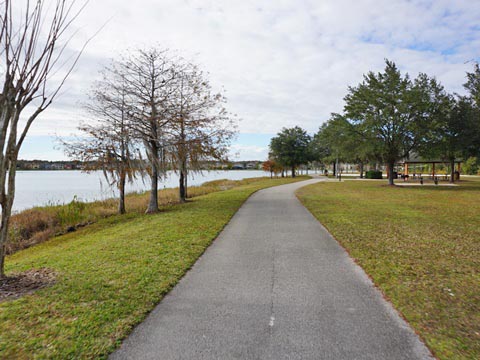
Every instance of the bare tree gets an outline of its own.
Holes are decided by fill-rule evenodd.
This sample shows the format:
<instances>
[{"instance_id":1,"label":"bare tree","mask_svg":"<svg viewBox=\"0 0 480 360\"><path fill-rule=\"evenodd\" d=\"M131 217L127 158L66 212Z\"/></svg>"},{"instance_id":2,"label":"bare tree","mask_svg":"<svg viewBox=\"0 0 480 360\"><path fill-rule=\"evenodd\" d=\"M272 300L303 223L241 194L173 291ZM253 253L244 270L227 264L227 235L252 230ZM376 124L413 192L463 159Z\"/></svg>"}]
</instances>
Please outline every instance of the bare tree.
<instances>
[{"instance_id":1,"label":"bare tree","mask_svg":"<svg viewBox=\"0 0 480 360\"><path fill-rule=\"evenodd\" d=\"M150 198L146 213L153 213L158 211L158 180L165 176L166 170L165 154L166 138L165 130L170 120L169 115L169 103L174 90L173 84L176 77L176 66L168 50L160 50L156 48L145 50L138 50L127 55L117 66L116 71L125 78L128 88L129 101L131 101L133 118L132 127L138 137L144 143L149 164L147 170L151 181Z\"/></svg>"},{"instance_id":2,"label":"bare tree","mask_svg":"<svg viewBox=\"0 0 480 360\"><path fill-rule=\"evenodd\" d=\"M171 99L171 113L172 117L167 128L169 142L168 153L173 169L179 173L179 200L185 203L187 192L187 171L200 171L204 162L208 160L215 160L226 161L229 145L236 132L236 123L233 116L227 112L224 106L226 99L221 93L213 93L209 82L204 73L199 70L197 66L185 63L177 73L176 82L176 90Z\"/></svg>"},{"instance_id":3,"label":"bare tree","mask_svg":"<svg viewBox=\"0 0 480 360\"><path fill-rule=\"evenodd\" d=\"M63 142L65 153L71 158L84 162L86 172L101 170L110 185L115 185L119 191L119 204L118 211L121 215L126 212L125 205L125 187L127 181L132 182L143 169L143 163L136 139L132 136L131 123L131 106L129 102L125 78L114 71L112 67L106 67L103 72L103 80L95 82L91 90L89 102L85 104L85 108L96 123L83 125L78 128L84 136L72 142Z\"/></svg>"},{"instance_id":4,"label":"bare tree","mask_svg":"<svg viewBox=\"0 0 480 360\"><path fill-rule=\"evenodd\" d=\"M33 1L5 0L0 3L1 8L0 13L0 77L4 80L0 87L0 203L1 208L0 241L0 278L5 277L4 270L5 246L7 240L9 223L15 192L15 178L18 155L23 142L33 122L53 101L76 63L83 49L72 57L65 58L66 47L71 37L69 30L85 4L78 8L75 1L59 0L54 1L53 6L48 8L48 14L44 6L46 2L41 0Z\"/></svg>"}]
</instances>

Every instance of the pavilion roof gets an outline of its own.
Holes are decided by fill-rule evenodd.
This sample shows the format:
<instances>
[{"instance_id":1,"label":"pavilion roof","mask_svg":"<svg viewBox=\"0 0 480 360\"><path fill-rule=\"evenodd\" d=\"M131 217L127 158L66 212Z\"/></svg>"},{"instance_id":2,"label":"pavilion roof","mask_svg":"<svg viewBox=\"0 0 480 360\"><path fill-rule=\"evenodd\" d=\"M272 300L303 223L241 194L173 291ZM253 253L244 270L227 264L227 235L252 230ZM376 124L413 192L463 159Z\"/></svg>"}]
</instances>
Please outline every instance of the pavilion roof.
<instances>
[{"instance_id":1,"label":"pavilion roof","mask_svg":"<svg viewBox=\"0 0 480 360\"><path fill-rule=\"evenodd\" d=\"M415 153L411 153L409 157L403 159L398 163L404 163L402 164L409 163L448 163L451 162L447 159L434 158L430 158L422 157ZM454 162L457 163L463 162L463 158L456 158Z\"/></svg>"}]
</instances>

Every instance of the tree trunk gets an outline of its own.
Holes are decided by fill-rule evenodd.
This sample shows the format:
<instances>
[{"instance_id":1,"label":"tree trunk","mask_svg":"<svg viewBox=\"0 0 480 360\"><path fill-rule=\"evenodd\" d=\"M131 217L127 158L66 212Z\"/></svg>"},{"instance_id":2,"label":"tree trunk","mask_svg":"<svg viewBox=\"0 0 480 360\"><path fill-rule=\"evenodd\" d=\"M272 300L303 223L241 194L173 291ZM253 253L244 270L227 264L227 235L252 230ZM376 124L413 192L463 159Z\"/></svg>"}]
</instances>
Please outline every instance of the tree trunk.
<instances>
[{"instance_id":1,"label":"tree trunk","mask_svg":"<svg viewBox=\"0 0 480 360\"><path fill-rule=\"evenodd\" d=\"M185 120L183 116L183 92L181 92L182 100L181 105L181 109L180 111L182 115L179 120L180 120L180 139L178 151L179 159L179 168L180 172L179 185L179 199L180 203L186 202L186 176L187 168L186 164L187 158L187 151L185 129ZM182 77L182 89L183 87L183 79Z\"/></svg>"},{"instance_id":2,"label":"tree trunk","mask_svg":"<svg viewBox=\"0 0 480 360\"><path fill-rule=\"evenodd\" d=\"M8 230L9 216L7 216L6 205L7 201L3 201L1 205L3 210L2 212L0 230L0 279L6 278L5 277L4 266L6 251L6 244L8 237Z\"/></svg>"},{"instance_id":3,"label":"tree trunk","mask_svg":"<svg viewBox=\"0 0 480 360\"><path fill-rule=\"evenodd\" d=\"M153 213L158 212L158 171L156 166L155 164L152 168L152 172L150 176L151 178L151 186L149 203L147 208L146 213Z\"/></svg>"},{"instance_id":4,"label":"tree trunk","mask_svg":"<svg viewBox=\"0 0 480 360\"><path fill-rule=\"evenodd\" d=\"M449 182L452 183L454 183L455 179L455 161L456 160L452 159L450 161L450 168L451 166L450 174L450 178Z\"/></svg>"},{"instance_id":5,"label":"tree trunk","mask_svg":"<svg viewBox=\"0 0 480 360\"><path fill-rule=\"evenodd\" d=\"M282 178L286 177L285 176L285 170L282 170L281 175Z\"/></svg>"},{"instance_id":6,"label":"tree trunk","mask_svg":"<svg viewBox=\"0 0 480 360\"><path fill-rule=\"evenodd\" d=\"M119 200L118 213L120 214L124 214L126 213L125 202L125 191L126 177L125 170L121 170L119 182L118 186L119 190Z\"/></svg>"},{"instance_id":7,"label":"tree trunk","mask_svg":"<svg viewBox=\"0 0 480 360\"><path fill-rule=\"evenodd\" d=\"M0 204L2 212L1 214L0 235L0 279L6 278L4 268L5 262L6 248L6 244L8 240L8 233L10 221L11 211L14 199L15 191L16 162L17 155L18 154L14 154L14 161L6 159L3 161L11 162L6 166L8 167L6 177L8 177L8 181L7 192L5 189L1 189L3 193Z\"/></svg>"},{"instance_id":8,"label":"tree trunk","mask_svg":"<svg viewBox=\"0 0 480 360\"><path fill-rule=\"evenodd\" d=\"M360 178L363 178L364 176L364 166L363 162L361 162L359 163L360 167Z\"/></svg>"},{"instance_id":9,"label":"tree trunk","mask_svg":"<svg viewBox=\"0 0 480 360\"><path fill-rule=\"evenodd\" d=\"M295 178L296 174L295 176L295 166L292 166L291 170L292 176L292 178Z\"/></svg>"},{"instance_id":10,"label":"tree trunk","mask_svg":"<svg viewBox=\"0 0 480 360\"><path fill-rule=\"evenodd\" d=\"M395 161L389 161L388 164L388 181L389 185L394 185L394 179L393 175L394 171L394 167Z\"/></svg>"},{"instance_id":11,"label":"tree trunk","mask_svg":"<svg viewBox=\"0 0 480 360\"><path fill-rule=\"evenodd\" d=\"M159 160L158 149L156 143L152 142L150 145L151 157L151 172L150 176L151 180L151 186L149 203L147 208L146 213L154 213L158 212L158 166Z\"/></svg>"},{"instance_id":12,"label":"tree trunk","mask_svg":"<svg viewBox=\"0 0 480 360\"><path fill-rule=\"evenodd\" d=\"M337 173L336 164L336 162L333 162L333 176L335 177Z\"/></svg>"},{"instance_id":13,"label":"tree trunk","mask_svg":"<svg viewBox=\"0 0 480 360\"><path fill-rule=\"evenodd\" d=\"M271 177L272 180L273 178L273 171L270 171Z\"/></svg>"},{"instance_id":14,"label":"tree trunk","mask_svg":"<svg viewBox=\"0 0 480 360\"><path fill-rule=\"evenodd\" d=\"M183 204L186 200L185 178L184 170L182 169L180 170L179 183L179 201Z\"/></svg>"},{"instance_id":15,"label":"tree trunk","mask_svg":"<svg viewBox=\"0 0 480 360\"><path fill-rule=\"evenodd\" d=\"M188 172L185 168L184 182L185 196L185 198L188 198Z\"/></svg>"},{"instance_id":16,"label":"tree trunk","mask_svg":"<svg viewBox=\"0 0 480 360\"><path fill-rule=\"evenodd\" d=\"M5 277L4 266L6 251L6 244L8 237L8 227L9 217L6 216L6 211L2 211L1 221L0 232L0 279L6 278ZM4 205L4 203L2 203L2 210L5 210Z\"/></svg>"}]
</instances>

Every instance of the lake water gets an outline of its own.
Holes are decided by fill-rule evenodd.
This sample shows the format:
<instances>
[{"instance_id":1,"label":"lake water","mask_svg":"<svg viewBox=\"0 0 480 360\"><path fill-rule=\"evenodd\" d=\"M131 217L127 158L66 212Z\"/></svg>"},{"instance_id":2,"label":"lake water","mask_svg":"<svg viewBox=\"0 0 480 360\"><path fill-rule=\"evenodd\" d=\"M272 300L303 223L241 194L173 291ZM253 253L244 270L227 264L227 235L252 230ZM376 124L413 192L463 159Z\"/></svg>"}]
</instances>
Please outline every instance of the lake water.
<instances>
[{"instance_id":1,"label":"lake water","mask_svg":"<svg viewBox=\"0 0 480 360\"><path fill-rule=\"evenodd\" d=\"M37 206L68 203L76 196L79 200L86 201L100 200L117 196L117 191L108 185L103 176L103 172L84 173L80 171L68 170L70 171L18 171L16 178L16 192L13 210L18 211ZM268 174L260 170L227 170L223 171L205 171L201 174L193 174L188 177L188 186L200 185L205 182L220 179L238 180L247 178L267 176ZM159 189L178 187L178 176L171 171L165 180L159 181ZM128 192L141 192L149 189L149 179L145 179L145 183L140 180L126 186Z\"/></svg>"}]
</instances>

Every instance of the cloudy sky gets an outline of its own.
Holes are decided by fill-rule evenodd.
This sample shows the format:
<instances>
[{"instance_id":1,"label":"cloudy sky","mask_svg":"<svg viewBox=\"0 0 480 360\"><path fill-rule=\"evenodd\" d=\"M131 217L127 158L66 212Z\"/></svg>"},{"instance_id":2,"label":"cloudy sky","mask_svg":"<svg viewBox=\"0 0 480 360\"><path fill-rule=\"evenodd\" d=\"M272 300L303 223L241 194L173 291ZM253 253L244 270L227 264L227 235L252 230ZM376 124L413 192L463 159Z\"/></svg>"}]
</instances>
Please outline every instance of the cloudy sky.
<instances>
[{"instance_id":1,"label":"cloudy sky","mask_svg":"<svg viewBox=\"0 0 480 360\"><path fill-rule=\"evenodd\" d=\"M415 77L420 71L437 77L449 91L462 93L466 71L472 70L472 61L480 61L480 0L412 0L408 1L392 0L277 0L273 1L227 0L218 1L204 0L92 0L76 22L78 34L70 44L73 50L78 49L86 39L102 28L89 44L58 100L41 117L33 127L21 153L20 158L64 159L63 151L55 148L54 136L71 136L82 117L82 111L79 105L102 67L125 50L155 46L177 50L183 56L197 63L208 72L215 87L226 89L229 110L242 118L239 127L240 133L232 148L238 159L266 159L270 138L284 127L301 126L313 134L332 112L341 112L347 87L357 85L365 72L382 70L385 58L395 61L401 70Z\"/></svg>"}]
</instances>

